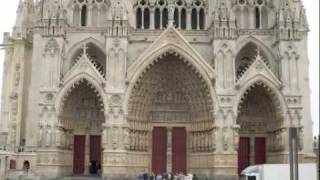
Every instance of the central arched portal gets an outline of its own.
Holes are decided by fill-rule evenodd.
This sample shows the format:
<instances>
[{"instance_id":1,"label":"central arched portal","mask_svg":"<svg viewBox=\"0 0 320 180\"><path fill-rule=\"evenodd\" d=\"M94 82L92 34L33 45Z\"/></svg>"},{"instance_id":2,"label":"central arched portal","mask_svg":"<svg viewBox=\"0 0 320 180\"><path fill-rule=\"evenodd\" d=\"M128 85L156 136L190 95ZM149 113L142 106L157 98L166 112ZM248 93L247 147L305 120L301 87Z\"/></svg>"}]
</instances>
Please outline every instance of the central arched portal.
<instances>
[{"instance_id":1,"label":"central arched portal","mask_svg":"<svg viewBox=\"0 0 320 180\"><path fill-rule=\"evenodd\" d=\"M213 152L214 146L212 140L214 119L213 116L213 104L208 85L202 77L188 61L174 53L167 53L156 60L140 77L136 83L131 93L128 110L128 120L130 127L130 150L137 152L149 152L151 155L150 160L151 162L149 170L155 173L171 172L175 173L182 172L186 173L193 167L191 158L192 154Z\"/></svg>"},{"instance_id":2,"label":"central arched portal","mask_svg":"<svg viewBox=\"0 0 320 180\"><path fill-rule=\"evenodd\" d=\"M73 174L78 175L90 175L98 174L99 168L102 158L101 136L102 130L102 123L104 123L105 119L103 108L103 101L96 88L88 81L83 78L75 83L65 96L63 103L63 107L60 114L59 120L63 127L67 131L72 132L73 138Z\"/></svg>"}]
</instances>

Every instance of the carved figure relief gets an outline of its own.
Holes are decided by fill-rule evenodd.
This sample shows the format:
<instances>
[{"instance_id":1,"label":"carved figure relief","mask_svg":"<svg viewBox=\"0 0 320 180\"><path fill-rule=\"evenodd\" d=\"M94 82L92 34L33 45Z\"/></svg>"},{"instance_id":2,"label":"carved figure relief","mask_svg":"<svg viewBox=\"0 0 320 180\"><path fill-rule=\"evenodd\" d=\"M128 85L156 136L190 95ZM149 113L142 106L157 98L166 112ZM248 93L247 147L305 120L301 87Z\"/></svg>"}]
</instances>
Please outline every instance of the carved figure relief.
<instances>
[{"instance_id":1,"label":"carved figure relief","mask_svg":"<svg viewBox=\"0 0 320 180\"><path fill-rule=\"evenodd\" d=\"M46 44L44 49L44 53L50 55L51 57L56 56L58 56L60 51L60 48L58 43L57 40L53 39L55 38L50 38L52 39L48 40Z\"/></svg>"},{"instance_id":2,"label":"carved figure relief","mask_svg":"<svg viewBox=\"0 0 320 180\"><path fill-rule=\"evenodd\" d=\"M15 66L14 82L14 87L17 88L19 86L20 82L20 65L18 62Z\"/></svg>"},{"instance_id":3,"label":"carved figure relief","mask_svg":"<svg viewBox=\"0 0 320 180\"><path fill-rule=\"evenodd\" d=\"M223 138L223 148L226 152L228 150L229 146L229 138L228 127L224 127L222 132Z\"/></svg>"}]
</instances>

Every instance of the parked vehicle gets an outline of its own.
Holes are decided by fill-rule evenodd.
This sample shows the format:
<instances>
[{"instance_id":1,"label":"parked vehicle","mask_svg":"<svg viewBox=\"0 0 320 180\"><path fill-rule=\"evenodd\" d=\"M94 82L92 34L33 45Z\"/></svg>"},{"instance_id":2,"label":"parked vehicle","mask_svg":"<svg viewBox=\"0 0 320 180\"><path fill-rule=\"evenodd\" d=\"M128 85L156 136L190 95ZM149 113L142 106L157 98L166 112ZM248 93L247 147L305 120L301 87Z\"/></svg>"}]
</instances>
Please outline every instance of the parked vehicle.
<instances>
[{"instance_id":1,"label":"parked vehicle","mask_svg":"<svg viewBox=\"0 0 320 180\"><path fill-rule=\"evenodd\" d=\"M262 165L258 165L250 166L243 170L241 174L241 180L290 180L290 166L287 164L264 164ZM299 180L317 180L317 175L316 164L299 164Z\"/></svg>"}]
</instances>

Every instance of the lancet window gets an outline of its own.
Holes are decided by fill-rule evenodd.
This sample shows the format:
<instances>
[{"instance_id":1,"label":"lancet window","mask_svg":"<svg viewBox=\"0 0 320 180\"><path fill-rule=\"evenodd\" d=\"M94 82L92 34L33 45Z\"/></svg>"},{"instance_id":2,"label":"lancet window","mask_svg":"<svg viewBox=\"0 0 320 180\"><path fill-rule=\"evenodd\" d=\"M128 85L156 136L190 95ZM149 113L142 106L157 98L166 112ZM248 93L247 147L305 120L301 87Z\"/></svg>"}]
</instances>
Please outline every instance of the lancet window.
<instances>
[{"instance_id":1,"label":"lancet window","mask_svg":"<svg viewBox=\"0 0 320 180\"><path fill-rule=\"evenodd\" d=\"M176 0L172 1L164 0L156 0L153 5L149 0L140 0L135 4L136 16L136 29L163 29L167 27L170 19L174 21L174 26L178 29L187 30L185 29L192 30L201 30L205 29L205 4L203 0L195 0L190 2L190 4L185 0Z\"/></svg>"},{"instance_id":2,"label":"lancet window","mask_svg":"<svg viewBox=\"0 0 320 180\"><path fill-rule=\"evenodd\" d=\"M109 5L107 0L94 0L90 1L84 0L74 0L73 3L73 22L74 26L78 26L87 27L87 26L98 27L104 26L104 22L106 18L107 8L108 10Z\"/></svg>"},{"instance_id":3,"label":"lancet window","mask_svg":"<svg viewBox=\"0 0 320 180\"><path fill-rule=\"evenodd\" d=\"M253 4L252 4L247 0L238 0L236 5L235 8L235 12L237 20L238 26L243 29L267 29L270 25L269 18L271 15L267 13L273 11L270 11L270 7L267 1L263 0L254 0Z\"/></svg>"},{"instance_id":4,"label":"lancet window","mask_svg":"<svg viewBox=\"0 0 320 180\"><path fill-rule=\"evenodd\" d=\"M150 23L150 15L149 4L146 0L142 0L138 2L136 6L136 25L137 29L149 29Z\"/></svg>"},{"instance_id":5,"label":"lancet window","mask_svg":"<svg viewBox=\"0 0 320 180\"><path fill-rule=\"evenodd\" d=\"M192 4L192 15L191 20L192 28L193 30L198 29L199 31L199 29L203 30L205 25L205 18L204 5L203 1L198 0L194 0Z\"/></svg>"}]
</instances>

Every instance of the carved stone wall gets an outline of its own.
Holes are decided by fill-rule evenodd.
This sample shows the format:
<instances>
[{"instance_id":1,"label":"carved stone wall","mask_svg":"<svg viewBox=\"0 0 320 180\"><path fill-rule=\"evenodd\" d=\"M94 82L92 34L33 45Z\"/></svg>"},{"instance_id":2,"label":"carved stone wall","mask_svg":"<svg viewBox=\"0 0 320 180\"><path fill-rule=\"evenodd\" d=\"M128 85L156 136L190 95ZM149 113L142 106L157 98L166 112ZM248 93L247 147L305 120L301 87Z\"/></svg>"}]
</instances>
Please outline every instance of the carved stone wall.
<instances>
[{"instance_id":1,"label":"carved stone wall","mask_svg":"<svg viewBox=\"0 0 320 180\"><path fill-rule=\"evenodd\" d=\"M96 89L87 81L83 80L76 83L72 89L70 89L63 104L63 110L61 115L59 118L59 123L62 124L65 129L75 130L76 129L87 129L97 131L102 131L101 124L105 122L104 114L103 103L100 98Z\"/></svg>"}]
</instances>

